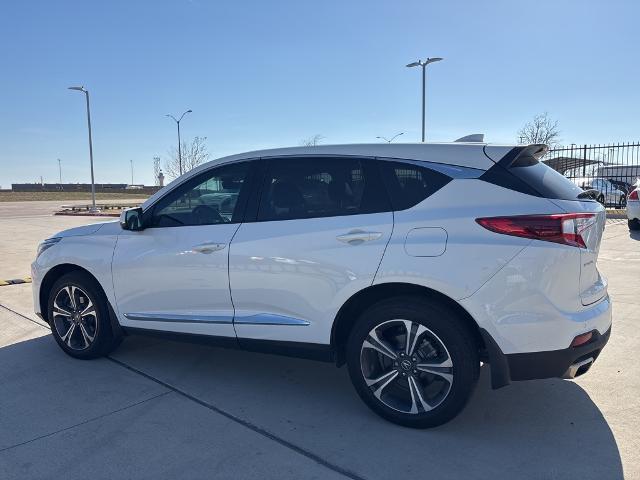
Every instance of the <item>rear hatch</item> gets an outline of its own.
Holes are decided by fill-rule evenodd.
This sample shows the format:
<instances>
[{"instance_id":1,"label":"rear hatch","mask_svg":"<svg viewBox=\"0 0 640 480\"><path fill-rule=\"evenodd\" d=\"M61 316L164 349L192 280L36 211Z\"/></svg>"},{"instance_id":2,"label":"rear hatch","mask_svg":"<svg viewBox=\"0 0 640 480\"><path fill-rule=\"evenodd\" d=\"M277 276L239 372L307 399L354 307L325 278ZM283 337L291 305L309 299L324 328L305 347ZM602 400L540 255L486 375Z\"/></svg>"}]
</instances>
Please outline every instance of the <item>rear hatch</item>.
<instances>
[{"instance_id":1,"label":"rear hatch","mask_svg":"<svg viewBox=\"0 0 640 480\"><path fill-rule=\"evenodd\" d=\"M525 193L547 198L566 213L587 214L581 222L581 234L586 248L579 248L581 261L579 287L581 304L587 305L597 302L607 295L607 283L600 275L596 264L606 220L606 213L604 207L571 181L539 160L546 152L546 145L531 145L524 147L515 147L505 154L503 147L485 147L485 154L497 164L485 173L485 180Z\"/></svg>"}]
</instances>

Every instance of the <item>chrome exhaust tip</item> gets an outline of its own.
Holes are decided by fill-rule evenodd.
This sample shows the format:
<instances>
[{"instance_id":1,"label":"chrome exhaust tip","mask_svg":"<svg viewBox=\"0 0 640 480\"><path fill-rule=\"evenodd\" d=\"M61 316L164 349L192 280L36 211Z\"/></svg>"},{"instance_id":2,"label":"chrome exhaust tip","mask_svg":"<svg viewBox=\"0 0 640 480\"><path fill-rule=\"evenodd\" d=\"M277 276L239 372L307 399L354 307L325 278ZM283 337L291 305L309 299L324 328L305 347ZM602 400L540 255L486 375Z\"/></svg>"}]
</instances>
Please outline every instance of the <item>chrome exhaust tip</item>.
<instances>
[{"instance_id":1,"label":"chrome exhaust tip","mask_svg":"<svg viewBox=\"0 0 640 480\"><path fill-rule=\"evenodd\" d=\"M589 358L582 360L571 365L565 373L562 378L567 379L572 379L585 373L590 368L594 361L594 357L589 357Z\"/></svg>"}]
</instances>

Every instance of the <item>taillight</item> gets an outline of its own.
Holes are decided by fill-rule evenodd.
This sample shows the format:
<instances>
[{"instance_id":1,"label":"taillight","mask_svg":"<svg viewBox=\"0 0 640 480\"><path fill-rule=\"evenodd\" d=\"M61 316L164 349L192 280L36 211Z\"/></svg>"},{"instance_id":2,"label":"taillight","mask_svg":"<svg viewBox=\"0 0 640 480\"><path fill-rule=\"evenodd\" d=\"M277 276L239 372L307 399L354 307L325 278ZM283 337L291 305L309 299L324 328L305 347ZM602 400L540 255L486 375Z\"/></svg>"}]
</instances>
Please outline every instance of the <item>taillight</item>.
<instances>
[{"instance_id":1,"label":"taillight","mask_svg":"<svg viewBox=\"0 0 640 480\"><path fill-rule=\"evenodd\" d=\"M488 230L502 234L539 240L586 248L586 244L581 234L596 222L596 215L589 213L571 214L531 215L479 218L475 221Z\"/></svg>"},{"instance_id":2,"label":"taillight","mask_svg":"<svg viewBox=\"0 0 640 480\"><path fill-rule=\"evenodd\" d=\"M633 190L629 195L628 200L639 200L639 197L638 190Z\"/></svg>"}]
</instances>

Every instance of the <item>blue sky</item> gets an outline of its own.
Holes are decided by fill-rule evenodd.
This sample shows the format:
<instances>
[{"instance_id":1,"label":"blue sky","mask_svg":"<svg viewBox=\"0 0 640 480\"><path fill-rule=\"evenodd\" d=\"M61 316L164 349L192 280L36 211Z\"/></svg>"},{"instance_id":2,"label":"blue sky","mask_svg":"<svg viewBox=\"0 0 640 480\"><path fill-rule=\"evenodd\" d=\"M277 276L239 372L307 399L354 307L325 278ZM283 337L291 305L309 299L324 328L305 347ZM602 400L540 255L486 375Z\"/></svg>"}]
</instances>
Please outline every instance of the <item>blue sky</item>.
<instances>
[{"instance_id":1,"label":"blue sky","mask_svg":"<svg viewBox=\"0 0 640 480\"><path fill-rule=\"evenodd\" d=\"M14 181L58 181L57 157L62 159L63 181L89 181L85 105L81 94L67 90L68 85L83 84L91 91L96 182L129 182L129 159L134 161L134 182L152 184L152 158L157 154L164 160L176 140L175 125L163 115L194 109L183 122L183 137L206 136L209 150L214 157L260 148L294 145L315 134L323 134L325 143L375 142L377 134L389 136L404 130L404 141L420 140L420 79L418 69L405 69L404 64L428 56L442 56L445 60L428 68L427 136L430 141L448 141L469 133L484 133L490 142L514 142L518 128L537 113L546 112L559 121L563 143L595 143L639 140L640 63L638 58L640 6L635 1L435 1L421 0L393 1L210 1L200 0L134 1L23 1L3 2L0 14L0 185L6 189Z\"/></svg>"}]
</instances>

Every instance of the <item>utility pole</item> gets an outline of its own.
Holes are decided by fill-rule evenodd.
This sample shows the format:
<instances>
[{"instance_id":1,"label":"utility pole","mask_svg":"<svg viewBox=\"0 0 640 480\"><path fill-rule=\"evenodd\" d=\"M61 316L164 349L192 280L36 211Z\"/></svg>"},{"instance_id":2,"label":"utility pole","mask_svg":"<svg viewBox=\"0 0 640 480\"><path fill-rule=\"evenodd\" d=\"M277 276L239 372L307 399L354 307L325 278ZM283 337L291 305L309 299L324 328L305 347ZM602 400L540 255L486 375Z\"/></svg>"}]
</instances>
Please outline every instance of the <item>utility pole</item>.
<instances>
[{"instance_id":1,"label":"utility pole","mask_svg":"<svg viewBox=\"0 0 640 480\"><path fill-rule=\"evenodd\" d=\"M153 162L154 168L153 166L154 185L157 186L159 185L159 175L161 171L160 164L160 157L156 156L153 158L154 164Z\"/></svg>"}]
</instances>

